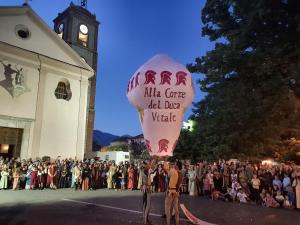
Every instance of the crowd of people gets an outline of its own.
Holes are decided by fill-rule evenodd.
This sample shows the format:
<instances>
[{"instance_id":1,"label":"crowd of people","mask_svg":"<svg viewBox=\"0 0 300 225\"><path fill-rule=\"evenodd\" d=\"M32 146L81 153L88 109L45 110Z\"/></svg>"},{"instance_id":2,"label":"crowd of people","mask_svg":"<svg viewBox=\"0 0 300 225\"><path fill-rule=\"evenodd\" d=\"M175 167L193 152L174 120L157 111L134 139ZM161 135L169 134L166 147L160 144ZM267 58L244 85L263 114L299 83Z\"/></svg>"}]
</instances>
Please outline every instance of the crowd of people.
<instances>
[{"instance_id":1,"label":"crowd of people","mask_svg":"<svg viewBox=\"0 0 300 225\"><path fill-rule=\"evenodd\" d=\"M213 200L222 200L228 202L253 203L267 207L277 208L281 207L293 209L294 208L300 209L300 167L290 165L282 164L274 166L266 164L266 165L247 163L233 163L229 164L224 161L221 161L217 163L198 163L194 166L189 166L186 173L185 180L183 180L182 185L183 191L189 190L188 191L190 195L203 195L209 197Z\"/></svg>"},{"instance_id":2,"label":"crowd of people","mask_svg":"<svg viewBox=\"0 0 300 225\"><path fill-rule=\"evenodd\" d=\"M300 209L300 167L291 165L281 164L275 166L269 165L256 164L247 162L237 163L229 163L223 160L216 162L200 162L193 165L190 163L183 163L181 171L182 177L180 189L180 193L186 193L192 196L204 196L216 200L222 200L227 202L254 203L268 207L279 207ZM142 189L143 162L139 161L132 163L122 162L117 165L112 161L105 161L94 159L89 159L80 161L71 159L58 159L54 161L30 160L21 160L17 158L7 159L0 157L0 190L11 189L15 190L26 189L24 190L72 188L76 190L93 190L103 188L119 191L126 190L138 190ZM151 192L165 192L168 188L168 174L164 168L164 164L159 162L152 165L149 171Z\"/></svg>"}]
</instances>

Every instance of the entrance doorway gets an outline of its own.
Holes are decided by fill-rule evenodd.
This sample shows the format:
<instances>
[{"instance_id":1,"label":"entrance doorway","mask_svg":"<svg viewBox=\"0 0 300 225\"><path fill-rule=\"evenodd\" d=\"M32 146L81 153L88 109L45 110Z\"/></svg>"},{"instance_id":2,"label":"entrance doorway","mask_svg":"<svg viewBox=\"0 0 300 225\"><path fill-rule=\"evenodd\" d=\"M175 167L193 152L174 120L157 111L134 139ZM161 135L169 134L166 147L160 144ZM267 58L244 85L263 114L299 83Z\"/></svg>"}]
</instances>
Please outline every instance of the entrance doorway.
<instances>
[{"instance_id":1,"label":"entrance doorway","mask_svg":"<svg viewBox=\"0 0 300 225\"><path fill-rule=\"evenodd\" d=\"M0 127L0 156L2 156L6 158L19 157L20 157L21 149L22 137L23 133L23 129L19 128L12 128L4 127Z\"/></svg>"}]
</instances>

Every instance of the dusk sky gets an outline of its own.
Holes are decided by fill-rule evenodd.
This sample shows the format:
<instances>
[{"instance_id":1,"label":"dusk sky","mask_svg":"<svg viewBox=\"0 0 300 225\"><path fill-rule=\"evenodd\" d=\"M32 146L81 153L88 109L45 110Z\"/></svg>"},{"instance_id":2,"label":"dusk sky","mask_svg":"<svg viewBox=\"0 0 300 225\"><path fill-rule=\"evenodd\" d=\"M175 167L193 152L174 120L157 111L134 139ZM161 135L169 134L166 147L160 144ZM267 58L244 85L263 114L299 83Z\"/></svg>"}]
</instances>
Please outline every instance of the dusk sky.
<instances>
[{"instance_id":1,"label":"dusk sky","mask_svg":"<svg viewBox=\"0 0 300 225\"><path fill-rule=\"evenodd\" d=\"M98 66L97 83L95 129L99 130L117 135L122 135L126 134L135 135L140 134L141 130L137 112L128 102L126 95L127 83L134 72L145 62L153 56L159 53L163 53L168 55L184 65L194 62L195 57L204 55L206 51L211 49L213 45L208 39L201 36L201 10L205 3L205 0L88 0L88 10L97 15L97 20L101 23L99 29L98 52ZM61 12L69 6L71 0L34 0L29 3L34 10L53 30L53 24L52 20ZM0 5L21 5L26 1L22 0L0 0ZM204 96L199 90L199 86L195 84L196 90L194 101L198 101ZM191 106L185 114L186 120L191 113ZM200 75L194 73L193 77L195 81L200 78ZM79 4L80 0L74 0L74 4Z\"/></svg>"}]
</instances>

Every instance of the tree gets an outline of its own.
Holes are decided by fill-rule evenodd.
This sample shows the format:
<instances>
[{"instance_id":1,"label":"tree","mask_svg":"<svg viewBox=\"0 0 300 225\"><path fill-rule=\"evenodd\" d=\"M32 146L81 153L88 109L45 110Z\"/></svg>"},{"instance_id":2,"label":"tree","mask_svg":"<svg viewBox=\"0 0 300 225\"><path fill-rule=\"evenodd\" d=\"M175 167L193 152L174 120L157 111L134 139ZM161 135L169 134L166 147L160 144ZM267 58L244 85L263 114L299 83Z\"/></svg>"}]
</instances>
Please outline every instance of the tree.
<instances>
[{"instance_id":1,"label":"tree","mask_svg":"<svg viewBox=\"0 0 300 225\"><path fill-rule=\"evenodd\" d=\"M142 154L143 150L147 149L146 148L144 143L137 142L133 140L132 140L129 146L130 153L131 153L134 158L140 158L141 154Z\"/></svg>"},{"instance_id":2,"label":"tree","mask_svg":"<svg viewBox=\"0 0 300 225\"><path fill-rule=\"evenodd\" d=\"M194 137L194 133L188 130L184 129L182 129L177 143L176 147L174 151L174 158L181 159L189 159L193 161L196 161L200 156L199 152L197 148L197 142L195 142L196 138Z\"/></svg>"},{"instance_id":3,"label":"tree","mask_svg":"<svg viewBox=\"0 0 300 225\"><path fill-rule=\"evenodd\" d=\"M139 157L139 159L144 160L148 160L152 159L152 158L149 153L147 149L145 149L147 148L143 149Z\"/></svg>"},{"instance_id":4,"label":"tree","mask_svg":"<svg viewBox=\"0 0 300 225\"><path fill-rule=\"evenodd\" d=\"M215 158L224 157L265 156L275 156L283 142L298 135L299 131L291 128L300 124L299 118L300 106L299 102L300 96L300 70L299 66L300 48L300 0L207 0L206 4L202 11L202 21L204 25L202 34L208 36L215 43L215 48L204 56L196 59L194 64L188 66L191 72L205 74L204 79L198 81L201 90L207 93L206 97L194 105L194 113L192 117L197 123L195 131L198 142L198 149L205 155Z\"/></svg>"}]
</instances>

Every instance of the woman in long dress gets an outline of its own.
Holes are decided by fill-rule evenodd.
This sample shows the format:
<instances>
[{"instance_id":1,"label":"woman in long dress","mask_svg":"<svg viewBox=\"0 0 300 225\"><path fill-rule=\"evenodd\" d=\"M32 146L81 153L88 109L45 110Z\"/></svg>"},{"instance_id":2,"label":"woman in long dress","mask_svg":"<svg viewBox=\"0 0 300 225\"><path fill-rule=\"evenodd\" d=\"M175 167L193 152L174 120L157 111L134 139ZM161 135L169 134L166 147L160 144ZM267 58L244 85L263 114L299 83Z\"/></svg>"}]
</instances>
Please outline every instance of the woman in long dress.
<instances>
[{"instance_id":1,"label":"woman in long dress","mask_svg":"<svg viewBox=\"0 0 300 225\"><path fill-rule=\"evenodd\" d=\"M132 165L130 165L130 167L128 169L128 189L133 190L134 186L134 169Z\"/></svg>"},{"instance_id":2,"label":"woman in long dress","mask_svg":"<svg viewBox=\"0 0 300 225\"><path fill-rule=\"evenodd\" d=\"M28 168L26 175L26 182L25 189L28 190L30 189L31 177L31 168Z\"/></svg>"},{"instance_id":3,"label":"woman in long dress","mask_svg":"<svg viewBox=\"0 0 300 225\"><path fill-rule=\"evenodd\" d=\"M116 172L116 167L114 162L110 165L107 178L107 185L108 189L112 189L114 185L113 184L113 176Z\"/></svg>"},{"instance_id":4,"label":"woman in long dress","mask_svg":"<svg viewBox=\"0 0 300 225\"><path fill-rule=\"evenodd\" d=\"M75 190L79 190L77 189L81 186L82 178L82 171L81 164L78 164L76 161L75 167L73 169L73 173L72 177L74 177L74 183L73 187L75 187Z\"/></svg>"},{"instance_id":5,"label":"woman in long dress","mask_svg":"<svg viewBox=\"0 0 300 225\"><path fill-rule=\"evenodd\" d=\"M36 167L34 165L32 168L31 174L30 189L35 189L37 187L38 181L38 171Z\"/></svg>"},{"instance_id":6,"label":"woman in long dress","mask_svg":"<svg viewBox=\"0 0 300 225\"><path fill-rule=\"evenodd\" d=\"M54 189L58 188L56 186L56 182L57 168L55 164L56 163L53 163L49 165L48 170L47 185L49 185L50 189Z\"/></svg>"},{"instance_id":7,"label":"woman in long dress","mask_svg":"<svg viewBox=\"0 0 300 225\"><path fill-rule=\"evenodd\" d=\"M92 167L92 172L91 170L92 175L93 187L91 188L95 189L99 189L100 187L100 178L101 174L100 171L100 167L99 163L94 163Z\"/></svg>"},{"instance_id":8,"label":"woman in long dress","mask_svg":"<svg viewBox=\"0 0 300 225\"><path fill-rule=\"evenodd\" d=\"M193 165L191 165L188 173L189 184L188 188L189 186L189 195L191 196L195 196L197 195L196 180L196 172Z\"/></svg>"},{"instance_id":9,"label":"woman in long dress","mask_svg":"<svg viewBox=\"0 0 300 225\"><path fill-rule=\"evenodd\" d=\"M18 168L15 164L13 171L13 190L17 190L20 180L20 168Z\"/></svg>"},{"instance_id":10,"label":"woman in long dress","mask_svg":"<svg viewBox=\"0 0 300 225\"><path fill-rule=\"evenodd\" d=\"M82 190L84 191L89 190L90 179L90 175L91 171L89 167L85 164L83 164L82 177Z\"/></svg>"},{"instance_id":11,"label":"woman in long dress","mask_svg":"<svg viewBox=\"0 0 300 225\"><path fill-rule=\"evenodd\" d=\"M7 189L8 183L8 179L9 173L7 169L8 168L4 168L1 173L0 185L0 189Z\"/></svg>"},{"instance_id":12,"label":"woman in long dress","mask_svg":"<svg viewBox=\"0 0 300 225\"><path fill-rule=\"evenodd\" d=\"M138 179L137 188L139 191L142 187L142 180L143 170L141 165L139 165L138 168L138 172L137 173L138 177L137 181Z\"/></svg>"}]
</instances>

